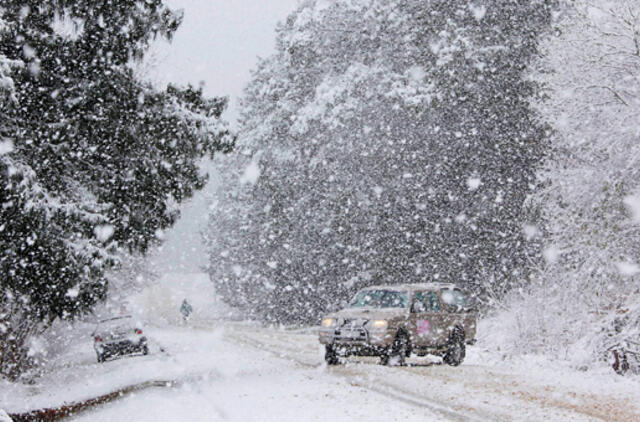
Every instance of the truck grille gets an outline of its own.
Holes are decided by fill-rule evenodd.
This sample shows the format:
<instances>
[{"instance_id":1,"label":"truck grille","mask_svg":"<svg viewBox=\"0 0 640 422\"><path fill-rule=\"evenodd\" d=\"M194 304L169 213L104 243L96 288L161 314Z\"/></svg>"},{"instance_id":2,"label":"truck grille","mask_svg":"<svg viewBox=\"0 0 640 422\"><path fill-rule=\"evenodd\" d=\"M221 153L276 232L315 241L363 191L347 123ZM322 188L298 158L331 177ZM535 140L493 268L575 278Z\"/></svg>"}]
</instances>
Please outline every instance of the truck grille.
<instances>
[{"instance_id":1,"label":"truck grille","mask_svg":"<svg viewBox=\"0 0 640 422\"><path fill-rule=\"evenodd\" d=\"M359 328L363 328L364 326L368 321L367 319L345 319L341 328L355 329Z\"/></svg>"},{"instance_id":2,"label":"truck grille","mask_svg":"<svg viewBox=\"0 0 640 422\"><path fill-rule=\"evenodd\" d=\"M338 339L343 340L352 340L350 341L366 340L368 339L368 335L367 331L364 326L368 320L364 319L345 319L343 324L340 328L336 330L335 334Z\"/></svg>"}]
</instances>

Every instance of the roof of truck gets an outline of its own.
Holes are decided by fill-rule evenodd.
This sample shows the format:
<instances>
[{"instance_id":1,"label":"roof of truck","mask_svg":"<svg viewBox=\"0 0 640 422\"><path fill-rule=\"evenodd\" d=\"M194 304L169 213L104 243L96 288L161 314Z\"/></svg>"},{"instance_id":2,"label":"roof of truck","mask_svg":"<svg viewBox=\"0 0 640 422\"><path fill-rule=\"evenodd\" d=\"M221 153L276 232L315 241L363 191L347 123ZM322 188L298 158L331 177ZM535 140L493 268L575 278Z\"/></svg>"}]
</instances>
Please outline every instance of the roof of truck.
<instances>
[{"instance_id":1,"label":"roof of truck","mask_svg":"<svg viewBox=\"0 0 640 422\"><path fill-rule=\"evenodd\" d=\"M458 288L459 287L452 283L431 282L429 283L413 283L409 284L387 285L379 285L369 286L361 290L379 289L398 290L438 290L447 288L450 289Z\"/></svg>"}]
</instances>

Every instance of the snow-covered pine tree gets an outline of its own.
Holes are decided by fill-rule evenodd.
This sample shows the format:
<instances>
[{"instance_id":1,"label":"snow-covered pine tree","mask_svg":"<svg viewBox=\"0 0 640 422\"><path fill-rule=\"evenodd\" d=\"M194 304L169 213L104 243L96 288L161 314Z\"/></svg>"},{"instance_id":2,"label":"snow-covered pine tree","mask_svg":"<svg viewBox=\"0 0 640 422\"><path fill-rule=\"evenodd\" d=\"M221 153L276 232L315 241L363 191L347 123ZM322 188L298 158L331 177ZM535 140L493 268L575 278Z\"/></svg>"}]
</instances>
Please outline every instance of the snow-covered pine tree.
<instances>
[{"instance_id":1,"label":"snow-covered pine tree","mask_svg":"<svg viewBox=\"0 0 640 422\"><path fill-rule=\"evenodd\" d=\"M196 162L202 157L233 146L225 124L219 120L226 99L205 99L200 89L170 87L162 92L135 78L129 65L132 59L141 58L150 40L157 35L169 38L179 25L180 17L164 6L160 0L42 1L21 0L1 3L0 51L3 86L13 88L2 99L0 112L3 116L2 141L11 145L0 156L0 339L0 375L16 376L25 368L29 336L57 318L70 318L91 310L93 305L104 297L108 286L104 274L124 252L145 252L163 230L173 224L178 216L178 204L204 185L207 176L200 173Z\"/></svg>"},{"instance_id":2,"label":"snow-covered pine tree","mask_svg":"<svg viewBox=\"0 0 640 422\"><path fill-rule=\"evenodd\" d=\"M252 314L281 322L314 321L326 308L335 308L357 289L370 284L427 281L453 281L480 293L494 292L499 295L525 277L535 248L524 240L523 227L529 218L524 202L535 186L535 172L546 149L545 134L528 103L535 87L523 78L523 72L537 48L538 35L547 27L551 2L533 1L357 0L353 1L307 1L278 29L277 52L260 63L246 91L239 146L246 156L246 172L239 171L241 182L238 190L226 193L212 213L211 276L223 298Z\"/></svg>"}]
</instances>

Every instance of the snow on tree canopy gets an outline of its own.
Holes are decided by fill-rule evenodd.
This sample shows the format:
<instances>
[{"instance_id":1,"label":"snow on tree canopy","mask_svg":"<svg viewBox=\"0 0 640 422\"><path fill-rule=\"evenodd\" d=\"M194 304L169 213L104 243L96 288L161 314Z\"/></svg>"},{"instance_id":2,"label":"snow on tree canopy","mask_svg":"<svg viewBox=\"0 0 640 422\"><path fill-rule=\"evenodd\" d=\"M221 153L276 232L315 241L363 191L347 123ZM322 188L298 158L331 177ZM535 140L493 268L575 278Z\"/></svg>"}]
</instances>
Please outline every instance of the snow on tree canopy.
<instances>
[{"instance_id":1,"label":"snow on tree canopy","mask_svg":"<svg viewBox=\"0 0 640 422\"><path fill-rule=\"evenodd\" d=\"M512 324L494 328L503 331L508 341L495 346L518 353L542 353L561 359L571 359L576 366L588 367L602 360L613 341L623 339L635 330L637 337L637 325L616 326L618 319L636 318L640 296L637 280L640 261L640 200L640 131L640 6L636 0L570 0L560 2L553 31L542 44L540 59L535 62L530 76L544 87L543 94L535 98L535 107L552 129L550 153L538 175L544 186L531 197L531 204L540 210L542 239L545 244L544 255L547 261L531 278L531 283L510 300L505 312ZM531 321L525 326L517 327L517 321Z\"/></svg>"},{"instance_id":2,"label":"snow on tree canopy","mask_svg":"<svg viewBox=\"0 0 640 422\"><path fill-rule=\"evenodd\" d=\"M221 192L217 208L212 210L209 240L211 277L223 299L255 316L283 322L316 321L322 311L338 307L358 289L371 284L430 281L438 274L440 281L453 281L478 293L502 292L521 281L535 255L535 242L525 240L522 225L531 221L525 201L536 185L535 172L547 147L546 134L529 105L535 86L522 75L537 47L538 37L547 26L551 7L541 1L475 2L456 0L305 1L278 29L276 53L258 63L244 98L238 145L246 158L235 170L239 175L256 159L262 172L255 184L239 184ZM243 268L241 275L233 271L235 264Z\"/></svg>"},{"instance_id":3,"label":"snow on tree canopy","mask_svg":"<svg viewBox=\"0 0 640 422\"><path fill-rule=\"evenodd\" d=\"M230 150L234 144L225 123L219 119L227 100L222 98L204 99L201 89L171 87L161 92L135 77L129 62L142 57L151 39L159 35L170 39L182 17L169 9L159 0L133 0L119 3L109 0L64 2L19 0L4 3L0 10L0 252L0 323L9 329L0 335L0 375L16 376L29 361L26 351L28 337L57 318L71 318L89 310L107 294L105 273L129 253L144 253L157 239L156 234L175 223L179 213L176 206L206 184L207 176L199 172L198 162L203 156ZM65 21L79 27L71 36L59 26Z\"/></svg>"}]
</instances>

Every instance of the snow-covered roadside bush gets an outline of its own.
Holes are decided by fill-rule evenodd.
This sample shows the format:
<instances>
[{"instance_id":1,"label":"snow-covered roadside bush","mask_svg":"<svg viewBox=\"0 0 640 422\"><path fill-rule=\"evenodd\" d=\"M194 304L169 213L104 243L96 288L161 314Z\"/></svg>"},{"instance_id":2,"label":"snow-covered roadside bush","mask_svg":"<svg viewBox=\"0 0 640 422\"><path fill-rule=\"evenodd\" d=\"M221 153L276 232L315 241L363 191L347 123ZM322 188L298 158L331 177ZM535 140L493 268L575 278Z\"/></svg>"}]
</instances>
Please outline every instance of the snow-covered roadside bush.
<instances>
[{"instance_id":1,"label":"snow-covered roadside bush","mask_svg":"<svg viewBox=\"0 0 640 422\"><path fill-rule=\"evenodd\" d=\"M509 353L543 353L559 359L566 359L578 366L588 366L602 359L610 342L631 333L632 326L622 327L617 334L613 328L615 320L633 313L640 298L639 274L640 270L640 133L640 2L633 0L581 0L565 2L555 34L543 45L543 56L534 71L534 77L547 86L546 98L537 104L543 116L555 131L553 138L554 153L540 177L546 186L533 200L541 206L545 224L543 232L547 262L530 286L513 294L505 303L506 308L486 322L492 333L491 345Z\"/></svg>"},{"instance_id":2,"label":"snow-covered roadside bush","mask_svg":"<svg viewBox=\"0 0 640 422\"><path fill-rule=\"evenodd\" d=\"M12 420L7 414L4 410L0 409L0 422L12 422Z\"/></svg>"}]
</instances>

